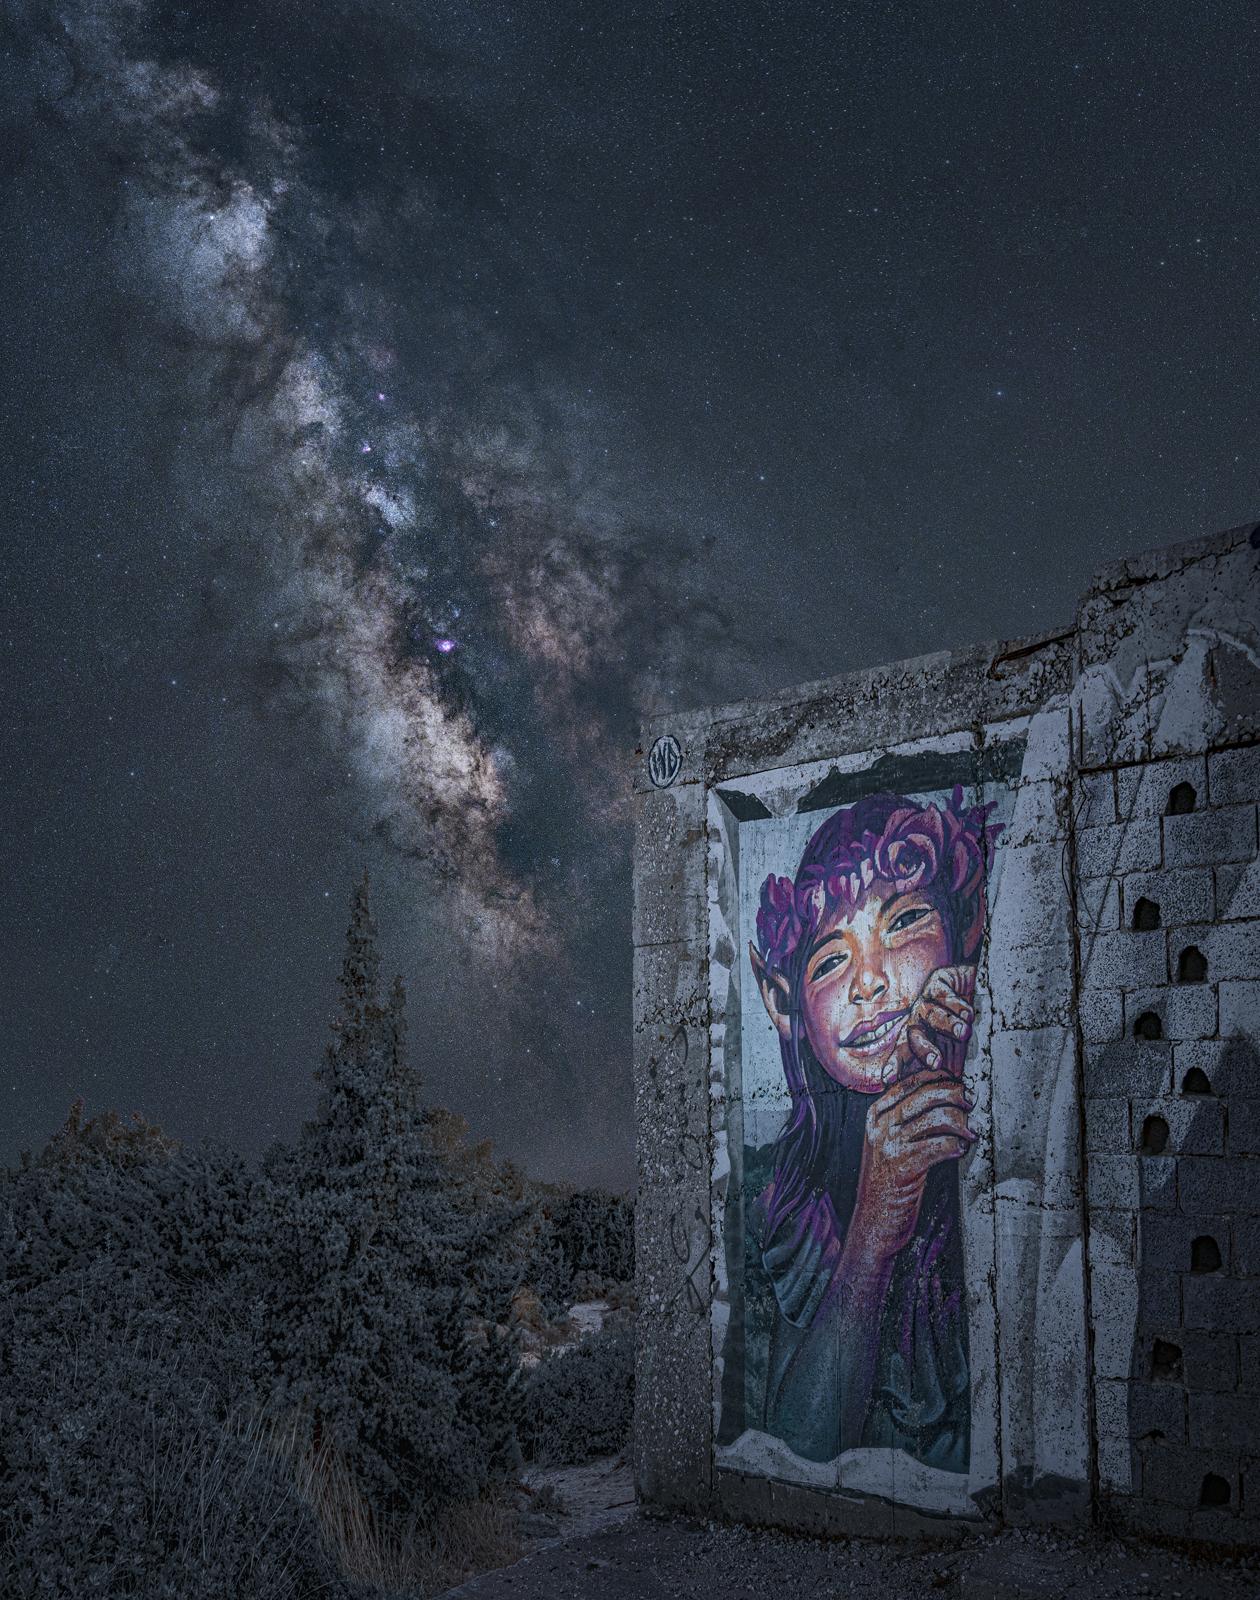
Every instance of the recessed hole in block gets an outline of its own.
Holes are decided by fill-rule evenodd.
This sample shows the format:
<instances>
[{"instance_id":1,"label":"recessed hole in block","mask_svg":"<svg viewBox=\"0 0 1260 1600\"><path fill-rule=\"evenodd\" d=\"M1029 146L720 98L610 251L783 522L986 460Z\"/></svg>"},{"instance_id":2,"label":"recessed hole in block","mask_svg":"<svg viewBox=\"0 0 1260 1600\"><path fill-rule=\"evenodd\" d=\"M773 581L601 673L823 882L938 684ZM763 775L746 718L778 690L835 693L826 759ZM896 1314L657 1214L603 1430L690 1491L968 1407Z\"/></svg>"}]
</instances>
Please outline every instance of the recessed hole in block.
<instances>
[{"instance_id":1,"label":"recessed hole in block","mask_svg":"<svg viewBox=\"0 0 1260 1600\"><path fill-rule=\"evenodd\" d=\"M1226 1506L1230 1503L1231 1495L1229 1481L1217 1474L1207 1473L1202 1480L1199 1502L1201 1506Z\"/></svg>"},{"instance_id":2,"label":"recessed hole in block","mask_svg":"<svg viewBox=\"0 0 1260 1600\"><path fill-rule=\"evenodd\" d=\"M1132 918L1132 926L1135 931L1151 931L1160 928L1160 909L1157 903L1145 897L1140 897L1134 906Z\"/></svg>"},{"instance_id":3,"label":"recessed hole in block","mask_svg":"<svg viewBox=\"0 0 1260 1600\"><path fill-rule=\"evenodd\" d=\"M1180 782L1170 790L1166 815L1182 815L1192 813L1195 808L1197 796L1194 786L1187 782Z\"/></svg>"},{"instance_id":4,"label":"recessed hole in block","mask_svg":"<svg viewBox=\"0 0 1260 1600\"><path fill-rule=\"evenodd\" d=\"M1142 1128L1139 1147L1141 1154L1156 1155L1163 1153L1167 1147L1169 1136L1169 1125L1161 1115L1151 1115L1145 1118Z\"/></svg>"},{"instance_id":5,"label":"recessed hole in block","mask_svg":"<svg viewBox=\"0 0 1260 1600\"><path fill-rule=\"evenodd\" d=\"M1202 1095L1211 1096L1213 1092L1210 1081L1204 1071L1198 1067L1192 1067L1187 1072L1182 1082L1182 1095Z\"/></svg>"},{"instance_id":6,"label":"recessed hole in block","mask_svg":"<svg viewBox=\"0 0 1260 1600\"><path fill-rule=\"evenodd\" d=\"M1180 1379L1182 1372L1182 1349L1172 1342L1157 1338L1154 1342L1152 1351L1151 1372L1153 1379Z\"/></svg>"},{"instance_id":7,"label":"recessed hole in block","mask_svg":"<svg viewBox=\"0 0 1260 1600\"><path fill-rule=\"evenodd\" d=\"M1187 984L1205 982L1207 975L1207 959L1197 947L1191 946L1181 951L1178 960L1178 982Z\"/></svg>"},{"instance_id":8,"label":"recessed hole in block","mask_svg":"<svg viewBox=\"0 0 1260 1600\"><path fill-rule=\"evenodd\" d=\"M1163 1038L1162 1021L1158 1014L1152 1011L1145 1011L1136 1018L1133 1027L1133 1034L1135 1038L1147 1041L1157 1041Z\"/></svg>"},{"instance_id":9,"label":"recessed hole in block","mask_svg":"<svg viewBox=\"0 0 1260 1600\"><path fill-rule=\"evenodd\" d=\"M1220 1249L1215 1239L1207 1235L1194 1238L1191 1247L1191 1272L1196 1273L1209 1273L1217 1271L1221 1268L1222 1260Z\"/></svg>"}]
</instances>

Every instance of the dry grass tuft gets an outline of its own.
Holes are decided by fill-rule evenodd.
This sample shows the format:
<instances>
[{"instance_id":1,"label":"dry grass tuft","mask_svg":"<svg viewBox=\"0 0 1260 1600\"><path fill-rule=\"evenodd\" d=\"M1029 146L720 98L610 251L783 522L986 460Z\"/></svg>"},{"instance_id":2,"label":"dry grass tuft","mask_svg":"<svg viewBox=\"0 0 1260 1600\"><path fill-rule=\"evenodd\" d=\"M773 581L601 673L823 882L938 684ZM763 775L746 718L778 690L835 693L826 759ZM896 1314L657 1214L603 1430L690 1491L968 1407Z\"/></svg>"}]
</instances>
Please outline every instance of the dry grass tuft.
<instances>
[{"instance_id":1,"label":"dry grass tuft","mask_svg":"<svg viewBox=\"0 0 1260 1600\"><path fill-rule=\"evenodd\" d=\"M297 1447L293 1432L276 1435L276 1444L290 1458L299 1494L310 1506L345 1578L389 1593L404 1591L414 1600L442 1592L474 1574L509 1564L521 1554L515 1511L509 1493L447 1507L428 1524L417 1514L405 1519L381 1519L367 1501L338 1451L326 1445L314 1453Z\"/></svg>"}]
</instances>

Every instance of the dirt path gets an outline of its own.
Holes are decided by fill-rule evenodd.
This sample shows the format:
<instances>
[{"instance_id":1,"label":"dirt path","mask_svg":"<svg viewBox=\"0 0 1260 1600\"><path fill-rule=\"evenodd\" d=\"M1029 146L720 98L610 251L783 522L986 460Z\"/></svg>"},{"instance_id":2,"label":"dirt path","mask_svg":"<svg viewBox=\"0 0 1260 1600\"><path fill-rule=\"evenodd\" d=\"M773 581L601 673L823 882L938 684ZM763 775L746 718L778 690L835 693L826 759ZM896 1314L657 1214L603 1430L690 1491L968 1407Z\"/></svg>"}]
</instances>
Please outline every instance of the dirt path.
<instances>
[{"instance_id":1,"label":"dirt path","mask_svg":"<svg viewBox=\"0 0 1260 1600\"><path fill-rule=\"evenodd\" d=\"M516 1565L481 1575L448 1592L444 1600L932 1600L1079 1600L1260 1600L1260 1561L1196 1562L1166 1550L1098 1538L1077 1539L1039 1532L1014 1532L938 1547L858 1541L814 1541L739 1527L644 1518L634 1510L628 1472L620 1464L596 1463L591 1466L532 1475L544 1505L549 1498L542 1485L549 1483L568 1508L563 1513L530 1511L524 1528L532 1548Z\"/></svg>"}]
</instances>

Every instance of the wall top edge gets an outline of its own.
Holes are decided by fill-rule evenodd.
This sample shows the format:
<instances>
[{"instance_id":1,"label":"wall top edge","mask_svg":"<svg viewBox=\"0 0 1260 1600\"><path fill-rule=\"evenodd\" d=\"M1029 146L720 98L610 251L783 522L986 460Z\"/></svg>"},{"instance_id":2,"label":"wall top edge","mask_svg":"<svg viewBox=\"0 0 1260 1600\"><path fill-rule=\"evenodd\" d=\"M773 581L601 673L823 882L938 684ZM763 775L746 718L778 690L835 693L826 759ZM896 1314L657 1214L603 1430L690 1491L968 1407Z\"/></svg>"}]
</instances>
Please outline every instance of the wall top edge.
<instances>
[{"instance_id":1,"label":"wall top edge","mask_svg":"<svg viewBox=\"0 0 1260 1600\"><path fill-rule=\"evenodd\" d=\"M692 740L723 724L741 722L762 713L829 698L840 698L865 688L906 676L953 676L978 669L986 675L991 668L1018 671L1018 662L1034 657L1060 643L1070 644L1075 630L1069 625L1014 639L985 641L951 650L882 662L824 678L798 683L756 698L651 715L640 724L636 755L644 755L658 737L671 734L681 741Z\"/></svg>"},{"instance_id":2,"label":"wall top edge","mask_svg":"<svg viewBox=\"0 0 1260 1600\"><path fill-rule=\"evenodd\" d=\"M982 686L1001 678L1015 694L1006 696L1009 704L1016 700L1020 676L1042 670L1042 683L1034 698L1045 697L1044 667L1054 661L1057 646L1067 655L1079 646L1090 603L1103 595L1114 601L1122 598L1124 591L1171 578L1202 561L1231 555L1249 545L1260 550L1260 522L1248 522L1219 533L1150 550L1098 567L1079 598L1076 621L1021 638L987 641L863 667L827 677L793 684L761 696L724 703L655 713L641 722L634 756L636 789L648 787L643 774L644 758L658 739L671 735L690 752L704 746L717 731L798 706L861 696L909 677L936 680L941 685L971 676ZM689 760L677 781L683 783L701 780L701 771Z\"/></svg>"},{"instance_id":3,"label":"wall top edge","mask_svg":"<svg viewBox=\"0 0 1260 1600\"><path fill-rule=\"evenodd\" d=\"M1251 520L1219 533L1157 547L1101 566L1095 570L1081 600L1082 607L1093 596L1168 578L1205 559L1231 554L1247 543L1260 549L1260 521Z\"/></svg>"}]
</instances>

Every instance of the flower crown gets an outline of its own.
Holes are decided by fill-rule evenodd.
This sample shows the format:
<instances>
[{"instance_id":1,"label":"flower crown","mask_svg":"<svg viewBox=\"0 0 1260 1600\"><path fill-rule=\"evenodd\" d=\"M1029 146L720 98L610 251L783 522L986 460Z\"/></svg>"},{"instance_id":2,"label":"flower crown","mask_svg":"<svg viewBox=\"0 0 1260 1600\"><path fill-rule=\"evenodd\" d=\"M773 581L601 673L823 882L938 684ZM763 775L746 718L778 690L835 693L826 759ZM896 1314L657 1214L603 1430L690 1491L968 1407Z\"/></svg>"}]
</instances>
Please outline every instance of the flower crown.
<instances>
[{"instance_id":1,"label":"flower crown","mask_svg":"<svg viewBox=\"0 0 1260 1600\"><path fill-rule=\"evenodd\" d=\"M939 882L953 895L965 901L981 887L1001 825L986 821L996 802L963 809L961 785L943 807L930 803L920 808L896 795L876 795L833 814L811 837L795 880L770 874L763 883L756 922L758 947L769 969L785 972L801 940L822 924L828 905L859 909L876 878L892 883L898 894ZM873 816L883 823L879 831L863 824ZM885 818L878 815L891 806Z\"/></svg>"}]
</instances>

